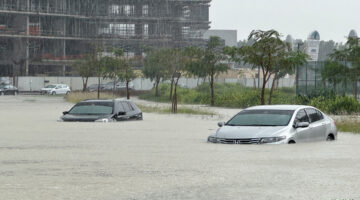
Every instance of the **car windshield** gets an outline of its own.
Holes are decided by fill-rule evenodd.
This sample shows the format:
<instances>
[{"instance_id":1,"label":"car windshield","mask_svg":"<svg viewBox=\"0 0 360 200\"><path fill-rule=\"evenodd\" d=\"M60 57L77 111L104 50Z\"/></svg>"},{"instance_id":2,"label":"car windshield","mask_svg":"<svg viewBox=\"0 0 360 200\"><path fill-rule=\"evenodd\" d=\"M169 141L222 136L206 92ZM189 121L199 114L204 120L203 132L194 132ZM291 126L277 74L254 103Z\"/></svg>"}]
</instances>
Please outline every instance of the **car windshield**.
<instances>
[{"instance_id":1,"label":"car windshield","mask_svg":"<svg viewBox=\"0 0 360 200\"><path fill-rule=\"evenodd\" d=\"M13 88L13 86L8 84L1 84L0 87L1 88L7 89L12 88Z\"/></svg>"},{"instance_id":2,"label":"car windshield","mask_svg":"<svg viewBox=\"0 0 360 200\"><path fill-rule=\"evenodd\" d=\"M57 86L55 85L49 85L44 88L55 88Z\"/></svg>"},{"instance_id":3,"label":"car windshield","mask_svg":"<svg viewBox=\"0 0 360 200\"><path fill-rule=\"evenodd\" d=\"M69 114L82 115L105 115L112 114L113 112L114 103L112 102L83 102L76 104L69 112Z\"/></svg>"},{"instance_id":4,"label":"car windshield","mask_svg":"<svg viewBox=\"0 0 360 200\"><path fill-rule=\"evenodd\" d=\"M292 116L294 112L293 110L244 110L231 119L226 125L231 126L287 126L289 123Z\"/></svg>"}]
</instances>

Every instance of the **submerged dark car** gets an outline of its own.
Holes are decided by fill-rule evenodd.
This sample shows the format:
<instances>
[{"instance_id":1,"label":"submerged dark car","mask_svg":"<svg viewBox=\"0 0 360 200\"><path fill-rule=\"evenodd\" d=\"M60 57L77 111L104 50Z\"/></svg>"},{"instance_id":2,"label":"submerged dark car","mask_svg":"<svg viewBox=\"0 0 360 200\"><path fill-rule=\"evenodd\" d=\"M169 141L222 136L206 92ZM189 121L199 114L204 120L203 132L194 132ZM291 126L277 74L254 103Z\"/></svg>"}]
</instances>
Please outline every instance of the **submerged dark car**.
<instances>
[{"instance_id":1,"label":"submerged dark car","mask_svg":"<svg viewBox=\"0 0 360 200\"><path fill-rule=\"evenodd\" d=\"M10 84L0 84L0 95L17 95L18 93L18 88L17 88L14 86Z\"/></svg>"},{"instance_id":2,"label":"submerged dark car","mask_svg":"<svg viewBox=\"0 0 360 200\"><path fill-rule=\"evenodd\" d=\"M132 102L128 100L118 99L113 100L86 100L76 104L70 111L63 112L63 116L61 118L62 121L69 122L111 122L129 120L142 120L143 118L142 111Z\"/></svg>"}]
</instances>

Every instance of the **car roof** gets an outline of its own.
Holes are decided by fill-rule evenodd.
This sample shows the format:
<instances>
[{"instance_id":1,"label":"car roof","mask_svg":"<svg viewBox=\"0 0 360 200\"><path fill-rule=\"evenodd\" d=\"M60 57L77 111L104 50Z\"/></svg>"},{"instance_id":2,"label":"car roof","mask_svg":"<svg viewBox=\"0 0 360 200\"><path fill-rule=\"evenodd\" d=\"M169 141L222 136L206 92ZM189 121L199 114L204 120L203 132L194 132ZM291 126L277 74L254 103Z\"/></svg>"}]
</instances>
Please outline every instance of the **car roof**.
<instances>
[{"instance_id":1,"label":"car roof","mask_svg":"<svg viewBox=\"0 0 360 200\"><path fill-rule=\"evenodd\" d=\"M112 102L115 100L111 99L90 99L81 101L82 102Z\"/></svg>"},{"instance_id":2,"label":"car roof","mask_svg":"<svg viewBox=\"0 0 360 200\"><path fill-rule=\"evenodd\" d=\"M297 110L303 108L312 108L311 106L299 105L264 105L262 106L256 106L247 108L246 110Z\"/></svg>"},{"instance_id":3,"label":"car roof","mask_svg":"<svg viewBox=\"0 0 360 200\"><path fill-rule=\"evenodd\" d=\"M121 101L125 101L130 102L132 101L123 98L120 98L116 99L90 99L82 101L83 102L108 102Z\"/></svg>"}]
</instances>

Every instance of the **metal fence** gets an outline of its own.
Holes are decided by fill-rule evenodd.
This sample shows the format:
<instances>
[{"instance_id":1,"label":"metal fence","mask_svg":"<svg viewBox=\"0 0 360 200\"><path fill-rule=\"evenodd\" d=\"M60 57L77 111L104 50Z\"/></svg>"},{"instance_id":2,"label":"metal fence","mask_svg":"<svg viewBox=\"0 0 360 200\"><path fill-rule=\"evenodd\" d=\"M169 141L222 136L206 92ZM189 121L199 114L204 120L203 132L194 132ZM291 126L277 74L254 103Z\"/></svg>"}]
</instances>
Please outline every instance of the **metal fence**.
<instances>
[{"instance_id":1,"label":"metal fence","mask_svg":"<svg viewBox=\"0 0 360 200\"><path fill-rule=\"evenodd\" d=\"M0 82L5 82L12 83L18 86L20 92L31 92L38 91L42 88L49 84L66 84L70 86L72 90L81 90L83 86L81 77L33 77L26 76L22 77L16 77L14 82L11 78L3 77L2 79L0 76ZM258 84L262 85L262 78L259 82L258 79L250 78L231 79L229 78L217 78L216 81L218 83L235 83L240 84L246 87L258 87ZM154 86L154 82L148 79L138 78L132 81L134 85L134 89L139 90L151 90ZM191 88L195 88L199 85L204 83L204 81L208 83L208 80L191 78L184 78L179 79L179 85L182 87ZM278 88L293 88L295 85L295 79L291 78L284 78L279 80ZM92 84L97 84L99 80L95 77L91 77L88 81L88 86ZM272 83L272 79L267 83L266 87L270 88ZM112 81L108 79L102 79L101 82L106 83ZM169 82L168 80L164 82Z\"/></svg>"},{"instance_id":2,"label":"metal fence","mask_svg":"<svg viewBox=\"0 0 360 200\"><path fill-rule=\"evenodd\" d=\"M322 78L322 72L325 66L325 62L309 62L302 66L298 66L296 76L296 94L301 95L309 96L323 92L333 92L338 95L345 95L352 96L356 95L359 100L358 88L360 84L359 82L355 83L349 79L337 84L331 83L326 80Z\"/></svg>"}]
</instances>

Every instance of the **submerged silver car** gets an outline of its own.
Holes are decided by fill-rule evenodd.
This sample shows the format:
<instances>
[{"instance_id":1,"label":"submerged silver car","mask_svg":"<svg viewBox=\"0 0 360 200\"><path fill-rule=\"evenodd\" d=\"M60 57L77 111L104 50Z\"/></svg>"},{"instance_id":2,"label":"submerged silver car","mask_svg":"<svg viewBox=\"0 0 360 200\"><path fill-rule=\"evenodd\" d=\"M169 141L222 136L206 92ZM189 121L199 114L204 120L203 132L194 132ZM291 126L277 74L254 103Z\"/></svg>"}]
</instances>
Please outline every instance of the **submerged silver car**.
<instances>
[{"instance_id":1,"label":"submerged silver car","mask_svg":"<svg viewBox=\"0 0 360 200\"><path fill-rule=\"evenodd\" d=\"M227 122L221 122L218 124L220 128L213 134L208 137L208 142L230 144L287 144L316 141L329 141L336 140L337 136L337 129L334 120L319 110L310 106L288 105L278 105L274 106L259 106L247 108L236 115Z\"/></svg>"}]
</instances>

